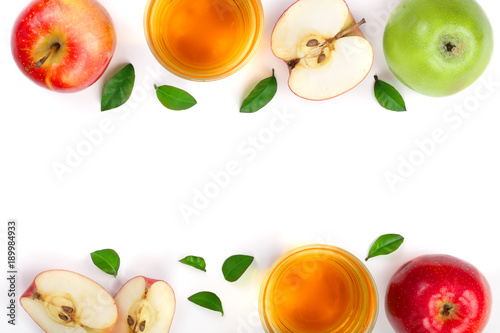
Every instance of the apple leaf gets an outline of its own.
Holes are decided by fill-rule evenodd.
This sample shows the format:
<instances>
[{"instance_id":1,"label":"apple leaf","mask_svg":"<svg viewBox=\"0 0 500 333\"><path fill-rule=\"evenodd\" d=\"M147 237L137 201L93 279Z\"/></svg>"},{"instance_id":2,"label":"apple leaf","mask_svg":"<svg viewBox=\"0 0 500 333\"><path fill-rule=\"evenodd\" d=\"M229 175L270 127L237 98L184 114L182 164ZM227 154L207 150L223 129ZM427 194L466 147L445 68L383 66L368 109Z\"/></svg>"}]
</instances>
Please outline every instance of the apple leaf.
<instances>
[{"instance_id":1,"label":"apple leaf","mask_svg":"<svg viewBox=\"0 0 500 333\"><path fill-rule=\"evenodd\" d=\"M386 255L392 253L398 249L401 245L405 239L401 235L397 234L386 234L381 236L374 242L369 251L369 253L365 260L366 261L371 258L382 255Z\"/></svg>"},{"instance_id":2,"label":"apple leaf","mask_svg":"<svg viewBox=\"0 0 500 333\"><path fill-rule=\"evenodd\" d=\"M379 80L377 75L374 75L375 81L374 90L375 96L380 105L386 109L399 112L402 111L407 111L404 100L398 91L391 85L381 80Z\"/></svg>"},{"instance_id":3,"label":"apple leaf","mask_svg":"<svg viewBox=\"0 0 500 333\"><path fill-rule=\"evenodd\" d=\"M154 85L156 92L157 97L162 104L167 108L173 110L184 110L188 109L197 104L195 98L185 91L181 89L172 86L164 85L159 87L156 85Z\"/></svg>"},{"instance_id":4,"label":"apple leaf","mask_svg":"<svg viewBox=\"0 0 500 333\"><path fill-rule=\"evenodd\" d=\"M277 81L274 75L274 68L271 76L260 81L250 93L244 100L241 107L240 112L243 113L253 113L259 110L269 103L273 98L277 91Z\"/></svg>"},{"instance_id":5,"label":"apple leaf","mask_svg":"<svg viewBox=\"0 0 500 333\"><path fill-rule=\"evenodd\" d=\"M112 275L116 278L120 265L120 258L116 251L109 249L102 249L104 250L99 250L91 253L90 255L93 262L97 267L106 273Z\"/></svg>"},{"instance_id":6,"label":"apple leaf","mask_svg":"<svg viewBox=\"0 0 500 333\"><path fill-rule=\"evenodd\" d=\"M180 262L187 265L191 266L195 268L203 271L206 272L206 265L205 261L202 257L192 256L186 256L186 257L178 261Z\"/></svg>"},{"instance_id":7,"label":"apple leaf","mask_svg":"<svg viewBox=\"0 0 500 333\"><path fill-rule=\"evenodd\" d=\"M203 291L195 294L189 297L188 300L200 306L208 309L211 310L219 312L220 312L223 317L224 313L221 301L219 297L215 294L211 292L207 291Z\"/></svg>"},{"instance_id":8,"label":"apple leaf","mask_svg":"<svg viewBox=\"0 0 500 333\"><path fill-rule=\"evenodd\" d=\"M222 271L225 279L230 282L234 282L238 280L245 272L254 260L254 257L246 255L233 255L225 260L222 267Z\"/></svg>"},{"instance_id":9,"label":"apple leaf","mask_svg":"<svg viewBox=\"0 0 500 333\"><path fill-rule=\"evenodd\" d=\"M117 73L110 79L106 83L104 86L101 99L101 111L106 111L111 109L116 108L122 105L128 100L131 95L133 88L135 80L135 72L134 68L132 64L127 64Z\"/></svg>"}]
</instances>

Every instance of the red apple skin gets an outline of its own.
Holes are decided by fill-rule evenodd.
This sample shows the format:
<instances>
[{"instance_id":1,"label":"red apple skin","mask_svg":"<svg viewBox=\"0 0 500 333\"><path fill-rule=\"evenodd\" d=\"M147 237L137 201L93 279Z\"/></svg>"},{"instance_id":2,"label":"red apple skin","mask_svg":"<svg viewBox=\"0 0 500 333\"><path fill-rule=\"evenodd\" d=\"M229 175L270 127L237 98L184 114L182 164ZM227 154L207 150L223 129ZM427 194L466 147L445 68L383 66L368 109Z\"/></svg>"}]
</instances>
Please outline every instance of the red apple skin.
<instances>
[{"instance_id":1,"label":"red apple skin","mask_svg":"<svg viewBox=\"0 0 500 333\"><path fill-rule=\"evenodd\" d=\"M36 287L35 283L36 277L35 278L31 284L21 296L20 298L24 298L27 297L29 298L33 296L33 295L36 291Z\"/></svg>"},{"instance_id":2,"label":"red apple skin","mask_svg":"<svg viewBox=\"0 0 500 333\"><path fill-rule=\"evenodd\" d=\"M20 13L15 22L11 37L11 47L14 60L22 72L39 85L54 91L63 92L75 92L87 88L100 78L110 63L116 47L116 38L112 19L104 7L95 0L34 0ZM47 54L55 43L59 43L60 47L51 54L40 68L35 68L35 64Z\"/></svg>"},{"instance_id":3,"label":"red apple skin","mask_svg":"<svg viewBox=\"0 0 500 333\"><path fill-rule=\"evenodd\" d=\"M389 282L386 298L386 313L389 321L396 333L479 333L483 331L488 321L491 311L492 302L489 284L479 270L466 261L447 255L438 254L420 256L408 262L396 271Z\"/></svg>"}]
</instances>

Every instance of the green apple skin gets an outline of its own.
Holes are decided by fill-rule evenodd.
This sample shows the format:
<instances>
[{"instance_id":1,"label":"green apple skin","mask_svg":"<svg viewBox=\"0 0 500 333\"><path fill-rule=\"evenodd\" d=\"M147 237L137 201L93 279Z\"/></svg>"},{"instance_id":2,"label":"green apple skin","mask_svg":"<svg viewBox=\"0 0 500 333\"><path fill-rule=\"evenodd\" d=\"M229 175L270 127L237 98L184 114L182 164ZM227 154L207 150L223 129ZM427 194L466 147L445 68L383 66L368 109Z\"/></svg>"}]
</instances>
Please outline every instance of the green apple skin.
<instances>
[{"instance_id":1,"label":"green apple skin","mask_svg":"<svg viewBox=\"0 0 500 333\"><path fill-rule=\"evenodd\" d=\"M473 0L403 0L394 10L386 25L383 40L383 49L388 66L395 76L403 83L412 89L422 94L430 96L446 96L454 94L466 88L479 78L486 68L492 56L493 50L493 33L491 25L483 9Z\"/></svg>"}]
</instances>

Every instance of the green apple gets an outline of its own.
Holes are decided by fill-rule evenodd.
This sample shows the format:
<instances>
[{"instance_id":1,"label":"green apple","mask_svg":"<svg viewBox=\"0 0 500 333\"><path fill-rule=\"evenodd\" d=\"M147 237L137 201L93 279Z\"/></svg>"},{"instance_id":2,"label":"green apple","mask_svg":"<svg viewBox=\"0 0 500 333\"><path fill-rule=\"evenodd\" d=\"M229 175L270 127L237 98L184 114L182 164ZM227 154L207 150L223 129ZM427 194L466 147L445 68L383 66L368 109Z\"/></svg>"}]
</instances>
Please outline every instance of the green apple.
<instances>
[{"instance_id":1,"label":"green apple","mask_svg":"<svg viewBox=\"0 0 500 333\"><path fill-rule=\"evenodd\" d=\"M483 9L473 0L403 0L395 9L388 21L384 31L383 46L387 63L390 69L397 78L406 85L419 93L430 96L448 96L463 90L475 81L485 70L492 56L493 50L493 34L491 25Z\"/></svg>"}]
</instances>

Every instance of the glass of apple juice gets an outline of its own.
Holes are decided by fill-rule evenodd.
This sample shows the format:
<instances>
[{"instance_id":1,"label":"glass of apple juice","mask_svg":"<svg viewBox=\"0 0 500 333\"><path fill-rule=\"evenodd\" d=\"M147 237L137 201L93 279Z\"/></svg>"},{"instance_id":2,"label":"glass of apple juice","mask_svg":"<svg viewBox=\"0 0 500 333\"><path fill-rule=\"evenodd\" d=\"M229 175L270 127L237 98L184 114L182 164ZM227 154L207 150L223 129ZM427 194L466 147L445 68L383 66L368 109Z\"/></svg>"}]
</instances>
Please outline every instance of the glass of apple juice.
<instances>
[{"instance_id":1,"label":"glass of apple juice","mask_svg":"<svg viewBox=\"0 0 500 333\"><path fill-rule=\"evenodd\" d=\"M271 333L367 333L372 332L378 312L378 293L374 280L364 264L352 254L340 248L327 245L310 245L295 249L285 254L274 263L267 273L262 285L259 297L259 310L262 324L266 332Z\"/></svg>"},{"instance_id":2,"label":"glass of apple juice","mask_svg":"<svg viewBox=\"0 0 500 333\"><path fill-rule=\"evenodd\" d=\"M178 76L195 81L208 81L220 79L229 76L243 67L250 59L256 51L263 34L264 23L263 10L260 0L148 0L144 16L144 27L147 42L152 53L162 66Z\"/></svg>"}]
</instances>

